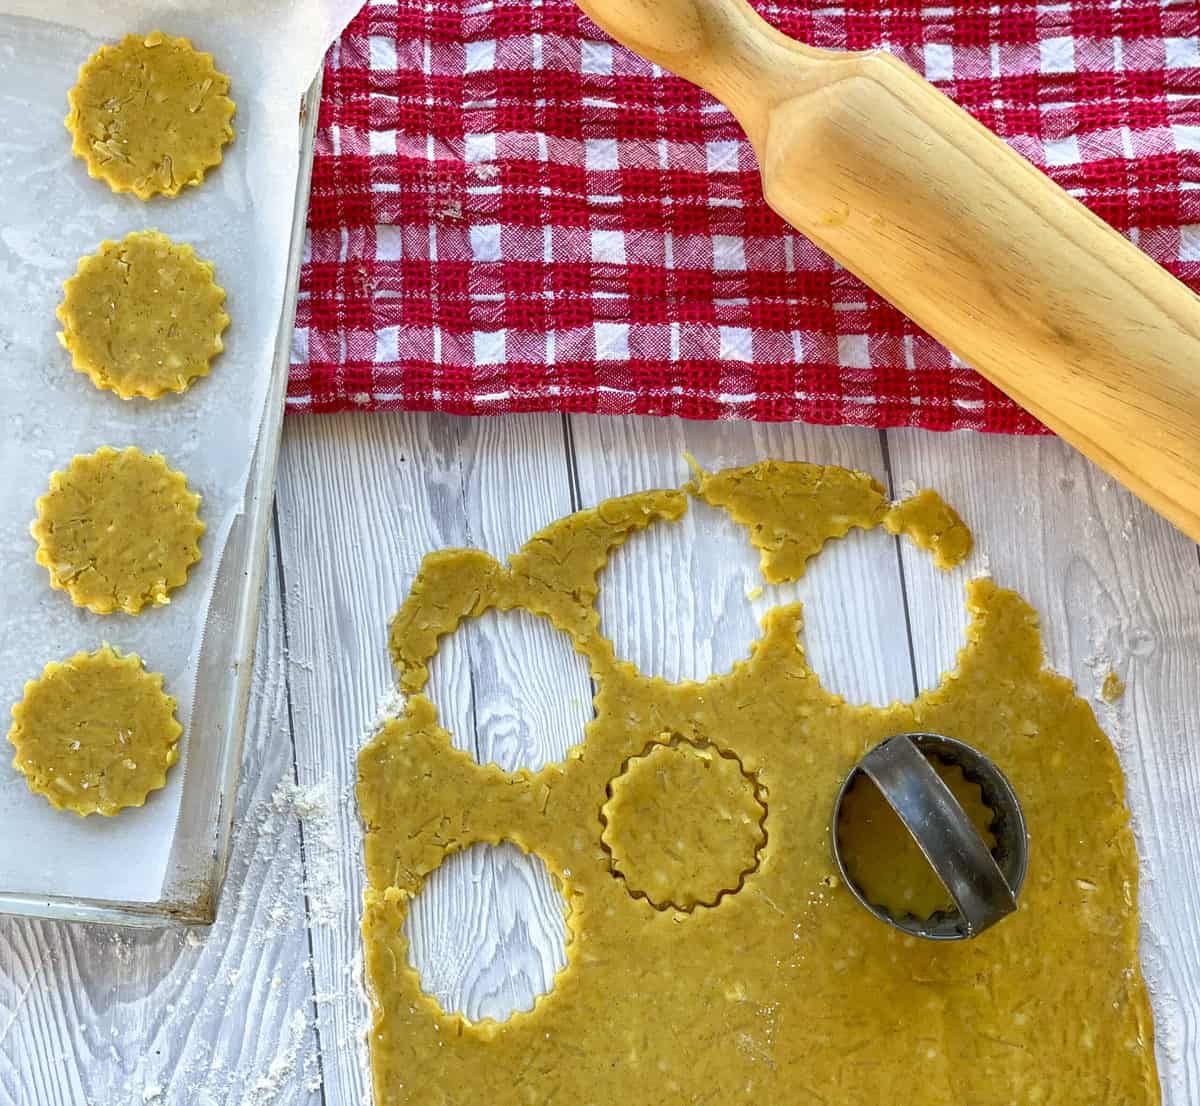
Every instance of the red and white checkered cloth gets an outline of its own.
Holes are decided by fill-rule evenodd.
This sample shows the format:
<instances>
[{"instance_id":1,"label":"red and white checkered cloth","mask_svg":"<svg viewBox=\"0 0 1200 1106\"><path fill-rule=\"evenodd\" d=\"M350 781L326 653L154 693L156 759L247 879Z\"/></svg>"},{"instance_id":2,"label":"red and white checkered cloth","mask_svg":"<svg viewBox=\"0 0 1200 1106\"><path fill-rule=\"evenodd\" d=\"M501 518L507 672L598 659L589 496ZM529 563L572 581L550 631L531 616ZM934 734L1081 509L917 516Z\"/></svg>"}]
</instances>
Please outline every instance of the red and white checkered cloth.
<instances>
[{"instance_id":1,"label":"red and white checkered cloth","mask_svg":"<svg viewBox=\"0 0 1200 1106\"><path fill-rule=\"evenodd\" d=\"M754 157L732 118L704 93L614 45L566 0L371 0L328 56L288 404L291 411L406 407L475 414L549 409L1035 432L1040 425L778 219L764 206ZM785 0L758 6L768 20L804 42L830 48L884 47L917 69L1173 272L1200 289L1200 4L1195 0L1086 0L914 3L897 0Z\"/></svg>"}]
</instances>

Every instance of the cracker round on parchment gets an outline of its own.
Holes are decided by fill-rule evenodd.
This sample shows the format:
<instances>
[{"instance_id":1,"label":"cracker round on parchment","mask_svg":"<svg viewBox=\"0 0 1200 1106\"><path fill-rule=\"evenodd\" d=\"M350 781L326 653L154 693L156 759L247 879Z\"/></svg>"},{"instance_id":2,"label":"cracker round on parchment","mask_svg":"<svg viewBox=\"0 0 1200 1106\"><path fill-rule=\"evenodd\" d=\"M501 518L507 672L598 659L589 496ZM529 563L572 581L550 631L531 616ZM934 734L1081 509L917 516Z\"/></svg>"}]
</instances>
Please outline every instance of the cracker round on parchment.
<instances>
[{"instance_id":1,"label":"cracker round on parchment","mask_svg":"<svg viewBox=\"0 0 1200 1106\"><path fill-rule=\"evenodd\" d=\"M49 491L38 499L31 532L38 544L37 561L49 570L51 586L67 592L75 604L100 615L120 611L137 615L147 604L162 605L170 602L169 591L186 583L189 567L200 558L198 542L206 527L197 514L201 497L189 490L185 476L169 468L160 454L146 455L134 446L120 451L106 446L89 455L76 456L66 470L51 474Z\"/></svg>"},{"instance_id":2,"label":"cracker round on parchment","mask_svg":"<svg viewBox=\"0 0 1200 1106\"><path fill-rule=\"evenodd\" d=\"M96 253L80 259L76 273L64 283L64 299L56 311L63 328L58 338L71 355L74 369L87 375L98 388L115 391L121 398L157 398L168 392L181 392L210 371L211 360L225 348L221 336L230 321L224 309L225 291L216 283L214 265L197 257L191 246L177 243L156 231L149 230L129 234L120 242L104 241Z\"/></svg>"},{"instance_id":3,"label":"cracker round on parchment","mask_svg":"<svg viewBox=\"0 0 1200 1106\"><path fill-rule=\"evenodd\" d=\"M129 34L117 44L101 46L80 68L78 81L68 94L70 109L64 123L73 136L72 152L86 162L90 177L105 181L115 192L131 192L144 201L155 195L175 196L185 187L199 185L207 170L221 163L223 146L232 140L235 104L228 96L229 78L217 70L210 54L196 50L186 38L173 38L155 30L147 35Z\"/></svg>"},{"instance_id":4,"label":"cracker round on parchment","mask_svg":"<svg viewBox=\"0 0 1200 1106\"><path fill-rule=\"evenodd\" d=\"M107 644L92 653L80 652L61 662L48 662L39 678L26 683L22 699L12 707L13 722L7 737L15 749L14 767L24 775L31 791L46 798L52 806L84 816L95 813L111 816L128 807L143 806L149 793L165 785L167 771L178 759L181 727L175 717L176 700L164 692L162 674L145 672L142 660L134 654L123 655Z\"/></svg>"}]
</instances>

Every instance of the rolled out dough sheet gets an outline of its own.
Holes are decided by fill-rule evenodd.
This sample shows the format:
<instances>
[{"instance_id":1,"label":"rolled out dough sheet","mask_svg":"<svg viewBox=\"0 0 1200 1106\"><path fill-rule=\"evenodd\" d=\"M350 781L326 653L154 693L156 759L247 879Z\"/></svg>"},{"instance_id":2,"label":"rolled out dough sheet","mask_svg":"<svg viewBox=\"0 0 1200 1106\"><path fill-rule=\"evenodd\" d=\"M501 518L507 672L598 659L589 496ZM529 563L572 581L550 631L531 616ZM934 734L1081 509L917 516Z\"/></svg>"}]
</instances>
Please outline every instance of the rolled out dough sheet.
<instances>
[{"instance_id":1,"label":"rolled out dough sheet","mask_svg":"<svg viewBox=\"0 0 1200 1106\"><path fill-rule=\"evenodd\" d=\"M616 658L595 611L599 571L630 532L679 518L688 507L685 492L660 490L612 500L549 525L504 565L478 550L429 553L392 627L391 646L408 705L362 750L358 786L369 884L363 924L367 976L377 1012L370 1039L376 1103L511 1106L533 1103L789 1103L840 1106L911 1102L925 1106L1152 1105L1159 1101L1150 1012L1137 947L1137 859L1115 752L1069 681L1043 668L1037 615L1018 595L982 578L967 586L969 624L956 669L911 703L855 707L823 688L804 658L799 604L774 609L748 659L705 683L667 684ZM1032 841L1029 873L1017 913L972 942L928 942L894 932L864 911L834 876L828 825L838 785L859 756L890 733L927 729L968 740L997 762L1022 799ZM468 1023L423 993L401 928L410 902L445 856L479 842L508 840L539 856L560 882L568 912L568 964L533 1010L502 1022ZM565 761L532 773L479 765L452 746L423 690L439 638L487 609L516 606L549 619L589 661L596 686L596 716ZM636 840L604 804L631 758L673 741L676 754L693 742L735 757L765 804L764 838L751 870L710 906L664 909L631 892L602 837ZM749 528L771 579L795 578L828 537L882 523L888 509L879 486L860 474L800 464L768 463L699 479L697 490ZM662 787L662 818L686 842L704 842L678 876L695 881L696 867L723 883L743 868L747 840L736 818L724 834L687 788ZM681 889L667 885L656 896L683 904ZM903 531L926 531L908 510Z\"/></svg>"}]
</instances>

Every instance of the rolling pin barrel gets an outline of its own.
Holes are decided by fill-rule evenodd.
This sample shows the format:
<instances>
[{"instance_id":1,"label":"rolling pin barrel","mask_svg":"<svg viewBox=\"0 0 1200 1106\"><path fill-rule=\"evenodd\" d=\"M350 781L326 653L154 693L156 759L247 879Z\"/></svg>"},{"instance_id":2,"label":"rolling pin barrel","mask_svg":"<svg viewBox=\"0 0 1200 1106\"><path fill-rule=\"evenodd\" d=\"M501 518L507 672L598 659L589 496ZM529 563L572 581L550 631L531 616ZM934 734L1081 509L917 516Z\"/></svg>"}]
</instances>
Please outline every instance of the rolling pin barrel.
<instances>
[{"instance_id":1,"label":"rolling pin barrel","mask_svg":"<svg viewBox=\"0 0 1200 1106\"><path fill-rule=\"evenodd\" d=\"M759 157L766 200L781 216L1194 539L1200 540L1200 299L907 66L882 53L838 54L804 47L771 28L742 0L585 0L580 4L594 20L629 47L714 93L738 118Z\"/></svg>"}]
</instances>

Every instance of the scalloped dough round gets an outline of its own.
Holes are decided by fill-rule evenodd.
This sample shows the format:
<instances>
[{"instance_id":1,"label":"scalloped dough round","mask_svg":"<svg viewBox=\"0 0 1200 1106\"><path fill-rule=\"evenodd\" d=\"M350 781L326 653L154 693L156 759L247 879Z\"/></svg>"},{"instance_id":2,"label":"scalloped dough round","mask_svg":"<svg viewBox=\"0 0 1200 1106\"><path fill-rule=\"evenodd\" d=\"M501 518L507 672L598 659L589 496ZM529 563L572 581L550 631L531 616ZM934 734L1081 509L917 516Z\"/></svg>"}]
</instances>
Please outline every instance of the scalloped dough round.
<instances>
[{"instance_id":1,"label":"scalloped dough round","mask_svg":"<svg viewBox=\"0 0 1200 1106\"><path fill-rule=\"evenodd\" d=\"M182 392L210 371L211 360L224 349L222 334L231 321L224 309L226 293L216 281L213 263L199 259L190 245L176 243L156 230L129 233L121 242L104 241L96 253L80 259L75 275L64 282L64 298L56 313L63 327L58 340L70 352L74 368L88 376L98 388L114 391L123 399L139 398L156 399L168 392Z\"/></svg>"},{"instance_id":2,"label":"scalloped dough round","mask_svg":"<svg viewBox=\"0 0 1200 1106\"><path fill-rule=\"evenodd\" d=\"M7 737L15 749L14 767L24 775L31 791L46 798L53 807L85 816L95 813L110 816L127 807L143 806L150 792L165 786L167 770L178 760L181 727L175 717L176 700L164 692L162 674L146 672L138 655L123 655L107 644L92 653L81 652L61 662L48 662L40 678L26 682L23 697L12 709L13 722Z\"/></svg>"},{"instance_id":3,"label":"scalloped dough round","mask_svg":"<svg viewBox=\"0 0 1200 1106\"><path fill-rule=\"evenodd\" d=\"M628 762L608 786L609 797L601 809L602 840L611 857L612 866L634 897L643 897L658 909L688 910L714 906L726 895L736 893L756 866L766 835L763 826L767 811L758 795L754 780L746 775L737 756L727 751L668 735Z\"/></svg>"},{"instance_id":4,"label":"scalloped dough round","mask_svg":"<svg viewBox=\"0 0 1200 1106\"><path fill-rule=\"evenodd\" d=\"M73 137L72 152L86 162L90 177L105 181L115 193L131 192L143 201L155 195L175 196L185 187L199 185L208 169L221 164L223 147L235 136L230 122L237 107L228 96L230 78L216 69L212 55L196 50L187 38L173 38L157 31L145 35L129 34L118 43L103 45L81 66L77 82L68 95L70 109L64 123Z\"/></svg>"},{"instance_id":5,"label":"scalloped dough round","mask_svg":"<svg viewBox=\"0 0 1200 1106\"><path fill-rule=\"evenodd\" d=\"M201 558L197 542L206 528L198 514L200 496L189 490L185 476L169 468L161 454L146 455L134 446L120 451L106 446L89 455L76 456L66 470L51 474L49 491L38 499L31 532L38 544L37 561L49 570L51 587L68 592L74 604L101 615L119 611L137 615L147 604L162 605L170 602L169 591L186 583L189 567Z\"/></svg>"}]
</instances>

